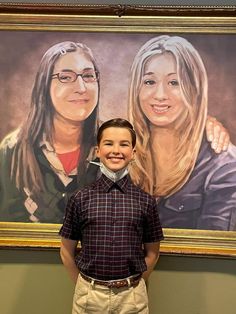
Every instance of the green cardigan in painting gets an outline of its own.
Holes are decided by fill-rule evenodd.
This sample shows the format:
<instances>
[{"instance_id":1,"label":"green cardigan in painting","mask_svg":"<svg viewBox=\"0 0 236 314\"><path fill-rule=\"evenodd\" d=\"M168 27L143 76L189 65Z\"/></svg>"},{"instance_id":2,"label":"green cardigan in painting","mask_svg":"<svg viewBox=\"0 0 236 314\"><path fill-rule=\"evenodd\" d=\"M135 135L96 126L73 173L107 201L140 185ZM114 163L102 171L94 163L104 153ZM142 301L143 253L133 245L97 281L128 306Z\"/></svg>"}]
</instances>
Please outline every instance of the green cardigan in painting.
<instances>
[{"instance_id":1,"label":"green cardigan in painting","mask_svg":"<svg viewBox=\"0 0 236 314\"><path fill-rule=\"evenodd\" d=\"M16 186L14 178L11 178L11 163L17 136L15 135L19 132L13 132L4 139L0 146L0 221L9 222L32 222L55 223L62 223L64 216L64 212L67 201L71 194L80 188L94 181L97 177L98 167L95 165L87 163L81 166L85 169L84 174L81 178L76 174L68 176L71 182L65 186L51 165L43 152L41 147L35 147L34 152L37 160L43 177L45 187L45 191L36 196L32 194L29 190L23 187L19 190Z\"/></svg>"}]
</instances>

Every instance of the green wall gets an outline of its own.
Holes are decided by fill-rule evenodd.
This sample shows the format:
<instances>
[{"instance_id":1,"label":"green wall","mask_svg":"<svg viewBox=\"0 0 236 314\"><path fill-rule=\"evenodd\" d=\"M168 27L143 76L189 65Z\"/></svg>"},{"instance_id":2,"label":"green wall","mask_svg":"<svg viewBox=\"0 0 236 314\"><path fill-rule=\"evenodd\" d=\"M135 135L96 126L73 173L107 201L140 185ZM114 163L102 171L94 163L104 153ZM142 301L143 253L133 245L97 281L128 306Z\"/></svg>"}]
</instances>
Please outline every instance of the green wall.
<instances>
[{"instance_id":1,"label":"green wall","mask_svg":"<svg viewBox=\"0 0 236 314\"><path fill-rule=\"evenodd\" d=\"M215 259L195 257L196 258L163 256L160 261L150 279L149 292L151 310L151 314L236 314L236 260Z\"/></svg>"},{"instance_id":2,"label":"green wall","mask_svg":"<svg viewBox=\"0 0 236 314\"><path fill-rule=\"evenodd\" d=\"M160 260L150 279L149 284L150 314L236 314L236 260L199 258L179 256L161 256ZM0 250L0 314L70 314L73 291L73 285L67 275L64 268L61 263L58 251L38 251L16 250Z\"/></svg>"}]
</instances>

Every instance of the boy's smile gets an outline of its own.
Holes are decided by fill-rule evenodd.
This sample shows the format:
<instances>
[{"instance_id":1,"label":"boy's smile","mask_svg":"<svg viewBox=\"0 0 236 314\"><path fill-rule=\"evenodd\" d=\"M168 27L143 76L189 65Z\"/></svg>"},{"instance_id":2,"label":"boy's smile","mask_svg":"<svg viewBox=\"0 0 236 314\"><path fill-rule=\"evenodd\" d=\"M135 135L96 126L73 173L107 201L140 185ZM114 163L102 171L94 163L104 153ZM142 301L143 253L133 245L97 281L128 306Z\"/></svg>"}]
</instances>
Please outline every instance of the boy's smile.
<instances>
[{"instance_id":1,"label":"boy's smile","mask_svg":"<svg viewBox=\"0 0 236 314\"><path fill-rule=\"evenodd\" d=\"M133 158L134 156L134 150L132 146L132 138L129 130L125 128L115 127L109 127L103 131L102 137L97 149L97 155L102 163L110 170L115 172L120 170L126 167Z\"/></svg>"}]
</instances>

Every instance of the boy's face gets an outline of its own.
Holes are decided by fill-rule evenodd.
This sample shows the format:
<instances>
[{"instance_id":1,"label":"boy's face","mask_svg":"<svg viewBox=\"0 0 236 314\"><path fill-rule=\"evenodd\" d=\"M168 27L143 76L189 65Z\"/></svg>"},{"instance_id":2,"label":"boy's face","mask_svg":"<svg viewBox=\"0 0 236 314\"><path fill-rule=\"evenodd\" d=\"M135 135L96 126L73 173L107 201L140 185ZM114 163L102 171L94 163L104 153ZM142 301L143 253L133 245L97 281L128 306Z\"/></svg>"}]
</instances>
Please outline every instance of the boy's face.
<instances>
[{"instance_id":1,"label":"boy's face","mask_svg":"<svg viewBox=\"0 0 236 314\"><path fill-rule=\"evenodd\" d=\"M99 157L101 162L109 169L114 172L116 172L126 167L133 158L134 156L134 149L132 146L132 138L129 130L125 128L115 127L109 127L103 131L101 139L97 149L97 157Z\"/></svg>"}]
</instances>

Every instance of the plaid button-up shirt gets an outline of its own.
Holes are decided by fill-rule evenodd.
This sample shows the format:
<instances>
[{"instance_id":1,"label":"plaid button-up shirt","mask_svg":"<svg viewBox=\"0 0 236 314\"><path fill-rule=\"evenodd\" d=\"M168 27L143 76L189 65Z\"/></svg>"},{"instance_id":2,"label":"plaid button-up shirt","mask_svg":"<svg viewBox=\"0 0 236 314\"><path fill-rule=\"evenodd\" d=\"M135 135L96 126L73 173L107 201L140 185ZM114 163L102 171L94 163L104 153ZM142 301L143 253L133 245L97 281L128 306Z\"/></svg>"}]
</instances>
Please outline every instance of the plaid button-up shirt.
<instances>
[{"instance_id":1,"label":"plaid button-up shirt","mask_svg":"<svg viewBox=\"0 0 236 314\"><path fill-rule=\"evenodd\" d=\"M142 243L150 243L159 241L163 239L163 235L158 215L157 204L155 198L146 193L132 183L127 175L116 183L110 181L106 176L102 175L95 183L79 191L72 196L69 201L66 210L66 214L63 225L59 233L64 238L81 241L81 249L75 260L80 271L94 278L102 280L113 280L127 277L131 275L141 273L146 270L145 258Z\"/></svg>"}]
</instances>

